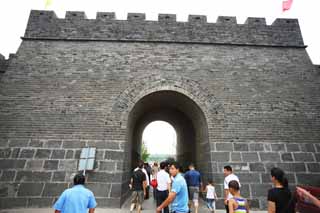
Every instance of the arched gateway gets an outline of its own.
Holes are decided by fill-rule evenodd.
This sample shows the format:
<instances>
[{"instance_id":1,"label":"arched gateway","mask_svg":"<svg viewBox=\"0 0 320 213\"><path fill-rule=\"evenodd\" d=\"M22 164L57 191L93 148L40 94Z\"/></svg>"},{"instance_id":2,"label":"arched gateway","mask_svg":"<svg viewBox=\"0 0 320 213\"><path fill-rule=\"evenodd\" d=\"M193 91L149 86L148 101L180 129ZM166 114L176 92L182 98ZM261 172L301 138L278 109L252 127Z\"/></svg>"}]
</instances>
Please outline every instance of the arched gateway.
<instances>
[{"instance_id":1,"label":"arched gateway","mask_svg":"<svg viewBox=\"0 0 320 213\"><path fill-rule=\"evenodd\" d=\"M86 19L84 12L67 12L66 18L58 18L53 11L31 11L27 28L18 51L7 60L0 56L0 208L35 207L49 207L66 187L70 186L70 178L77 172L81 149L88 146L96 148L94 170L88 173L88 187L94 192L100 207L120 207L129 195L128 183L133 166L139 155L142 132L146 125L155 120L168 121L177 131L177 159L184 165L194 161L202 173L205 181L211 177L216 184L217 193L221 199L223 195L223 166L229 163L234 169L242 183L241 193L249 199L252 208L265 209L267 189L271 187L269 172L275 165L286 171L291 185L302 184L320 186L320 121L319 112L320 106L319 67L312 64L306 51L297 19L276 19L273 24L267 26L264 18L248 18L244 24L237 24L235 17L218 17L217 23L207 23L205 16L190 15L188 22L177 22L174 14L160 14L158 21L147 21L144 14L128 14L128 20L117 20L114 13L98 13L96 19ZM219 199L217 207L223 207L223 200Z\"/></svg>"}]
</instances>

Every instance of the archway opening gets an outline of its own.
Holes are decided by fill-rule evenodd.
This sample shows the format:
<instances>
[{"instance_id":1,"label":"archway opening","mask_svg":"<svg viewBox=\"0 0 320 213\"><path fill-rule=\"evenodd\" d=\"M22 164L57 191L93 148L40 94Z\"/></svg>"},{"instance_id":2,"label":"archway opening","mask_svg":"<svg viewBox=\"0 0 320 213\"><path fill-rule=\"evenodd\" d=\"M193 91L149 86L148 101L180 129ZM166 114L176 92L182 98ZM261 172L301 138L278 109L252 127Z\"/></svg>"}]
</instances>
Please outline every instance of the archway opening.
<instances>
[{"instance_id":1,"label":"archway opening","mask_svg":"<svg viewBox=\"0 0 320 213\"><path fill-rule=\"evenodd\" d=\"M155 121L163 121L169 123L176 131L176 159L182 166L184 170L186 169L191 162L195 164L197 168L202 174L204 181L209 175L209 179L212 170L211 161L210 145L208 135L208 127L205 115L197 103L187 96L179 92L168 90L164 90L151 93L138 100L130 112L128 118L128 122L126 126L126 138L124 168L125 174L123 177L123 184L122 195L124 199L128 193L127 183L129 182L132 171L137 165L138 160L141 159L142 136L145 129L149 124Z\"/></svg>"},{"instance_id":2,"label":"archway opening","mask_svg":"<svg viewBox=\"0 0 320 213\"><path fill-rule=\"evenodd\" d=\"M163 121L153 121L147 125L143 131L142 138L141 156L142 160L152 163L155 162L160 162L165 160L169 158L173 158L176 159L177 147L177 135L175 130L173 126L167 122Z\"/></svg>"}]
</instances>

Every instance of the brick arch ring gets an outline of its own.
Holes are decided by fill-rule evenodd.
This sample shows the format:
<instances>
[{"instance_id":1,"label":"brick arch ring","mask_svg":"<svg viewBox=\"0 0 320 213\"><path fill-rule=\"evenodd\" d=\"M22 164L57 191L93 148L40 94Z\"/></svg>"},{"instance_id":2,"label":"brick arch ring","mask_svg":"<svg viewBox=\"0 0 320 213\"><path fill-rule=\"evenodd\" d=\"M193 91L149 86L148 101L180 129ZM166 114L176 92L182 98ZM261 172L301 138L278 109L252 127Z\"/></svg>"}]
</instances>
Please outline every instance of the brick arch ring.
<instances>
[{"instance_id":1,"label":"brick arch ring","mask_svg":"<svg viewBox=\"0 0 320 213\"><path fill-rule=\"evenodd\" d=\"M214 120L216 121L214 115L221 114L217 112L223 111L222 105L218 103L213 94L210 93L208 88L205 88L199 84L201 83L185 77L168 75L167 76L162 74L163 75L153 75L143 76L130 80L131 84L117 97L117 101L112 107L111 111L108 116L112 121L116 121L120 122L121 129L126 129L129 115L135 104L145 96L155 92L164 91L171 91L179 93L184 95L196 103L196 104L202 111L207 121L207 125L213 124Z\"/></svg>"}]
</instances>

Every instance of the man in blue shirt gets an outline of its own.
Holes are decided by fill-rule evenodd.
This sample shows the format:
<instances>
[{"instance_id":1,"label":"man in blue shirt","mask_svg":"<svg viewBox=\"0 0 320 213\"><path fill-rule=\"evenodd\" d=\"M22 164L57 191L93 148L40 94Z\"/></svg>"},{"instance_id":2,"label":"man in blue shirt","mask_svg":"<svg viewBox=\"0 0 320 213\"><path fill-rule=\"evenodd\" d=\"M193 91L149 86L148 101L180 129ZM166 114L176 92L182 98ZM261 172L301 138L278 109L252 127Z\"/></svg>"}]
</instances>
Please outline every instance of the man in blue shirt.
<instances>
[{"instance_id":1,"label":"man in blue shirt","mask_svg":"<svg viewBox=\"0 0 320 213\"><path fill-rule=\"evenodd\" d=\"M182 175L180 173L180 166L177 162L173 162L170 167L170 173L174 178L172 185L172 188L167 199L159 206L158 207L156 211L159 213L166 207L171 203L172 211L174 213L187 213L189 212L188 203L188 191L186 182Z\"/></svg>"},{"instance_id":2,"label":"man in blue shirt","mask_svg":"<svg viewBox=\"0 0 320 213\"><path fill-rule=\"evenodd\" d=\"M71 188L64 191L56 202L53 207L55 209L55 213L87 213L89 208L89 213L94 213L95 208L97 204L94 195L90 190L85 188L84 186L85 182L85 176L81 174L77 174L74 178L74 186Z\"/></svg>"},{"instance_id":3,"label":"man in blue shirt","mask_svg":"<svg viewBox=\"0 0 320 213\"><path fill-rule=\"evenodd\" d=\"M198 213L199 201L199 192L202 186L200 173L196 170L194 164L191 163L189 166L189 171L185 173L185 176L184 176L187 183L189 194L189 199L190 205L190 207L192 202L193 202L195 210L195 213Z\"/></svg>"}]
</instances>

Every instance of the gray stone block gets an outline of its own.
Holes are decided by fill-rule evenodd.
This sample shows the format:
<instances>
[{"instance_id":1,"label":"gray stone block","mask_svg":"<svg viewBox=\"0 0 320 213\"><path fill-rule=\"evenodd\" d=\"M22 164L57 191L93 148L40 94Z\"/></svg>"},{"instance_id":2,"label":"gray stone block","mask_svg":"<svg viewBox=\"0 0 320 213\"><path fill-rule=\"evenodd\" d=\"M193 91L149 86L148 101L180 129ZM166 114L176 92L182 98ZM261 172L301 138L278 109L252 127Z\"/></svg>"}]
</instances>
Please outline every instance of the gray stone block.
<instances>
[{"instance_id":1,"label":"gray stone block","mask_svg":"<svg viewBox=\"0 0 320 213\"><path fill-rule=\"evenodd\" d=\"M48 159L49 159L51 154L51 150L49 149L39 149L36 151L35 158Z\"/></svg>"},{"instance_id":2,"label":"gray stone block","mask_svg":"<svg viewBox=\"0 0 320 213\"><path fill-rule=\"evenodd\" d=\"M12 158L18 158L19 154L21 149L19 148L14 148L13 150L12 148L11 157Z\"/></svg>"},{"instance_id":3,"label":"gray stone block","mask_svg":"<svg viewBox=\"0 0 320 213\"><path fill-rule=\"evenodd\" d=\"M267 153L259 152L260 158L262 162L280 162L280 157L279 153L271 152Z\"/></svg>"},{"instance_id":4,"label":"gray stone block","mask_svg":"<svg viewBox=\"0 0 320 213\"><path fill-rule=\"evenodd\" d=\"M231 143L216 143L216 151L233 151L233 144Z\"/></svg>"},{"instance_id":5,"label":"gray stone block","mask_svg":"<svg viewBox=\"0 0 320 213\"><path fill-rule=\"evenodd\" d=\"M44 169L49 170L56 170L58 169L58 165L59 161L57 160L46 160L44 164Z\"/></svg>"},{"instance_id":6,"label":"gray stone block","mask_svg":"<svg viewBox=\"0 0 320 213\"><path fill-rule=\"evenodd\" d=\"M241 183L241 190L240 188L241 192L241 196L246 197L251 197L250 189L249 184L245 184Z\"/></svg>"},{"instance_id":7,"label":"gray stone block","mask_svg":"<svg viewBox=\"0 0 320 213\"><path fill-rule=\"evenodd\" d=\"M115 197L120 197L121 195L121 184L117 184L113 183L112 182L111 189L110 197L117 198Z\"/></svg>"},{"instance_id":8,"label":"gray stone block","mask_svg":"<svg viewBox=\"0 0 320 213\"><path fill-rule=\"evenodd\" d=\"M57 171L53 173L52 182L64 182L66 177L66 172L64 171Z\"/></svg>"},{"instance_id":9,"label":"gray stone block","mask_svg":"<svg viewBox=\"0 0 320 213\"><path fill-rule=\"evenodd\" d=\"M45 142L44 145L45 148L60 148L62 144L62 141L60 140L49 140Z\"/></svg>"},{"instance_id":10,"label":"gray stone block","mask_svg":"<svg viewBox=\"0 0 320 213\"><path fill-rule=\"evenodd\" d=\"M271 144L272 151L277 152L281 151L285 151L285 144Z\"/></svg>"},{"instance_id":11,"label":"gray stone block","mask_svg":"<svg viewBox=\"0 0 320 213\"><path fill-rule=\"evenodd\" d=\"M315 153L314 155L317 162L320 162L320 153Z\"/></svg>"},{"instance_id":12,"label":"gray stone block","mask_svg":"<svg viewBox=\"0 0 320 213\"><path fill-rule=\"evenodd\" d=\"M300 144L301 150L303 152L316 152L315 148L313 143L303 143L305 144Z\"/></svg>"},{"instance_id":13,"label":"gray stone block","mask_svg":"<svg viewBox=\"0 0 320 213\"><path fill-rule=\"evenodd\" d=\"M53 206L54 202L53 203L54 199L52 198L29 198L28 201L28 208L40 208L49 207Z\"/></svg>"},{"instance_id":14,"label":"gray stone block","mask_svg":"<svg viewBox=\"0 0 320 213\"><path fill-rule=\"evenodd\" d=\"M241 183L260 183L260 174L258 173L236 173L237 177L238 176Z\"/></svg>"},{"instance_id":15,"label":"gray stone block","mask_svg":"<svg viewBox=\"0 0 320 213\"><path fill-rule=\"evenodd\" d=\"M66 157L66 159L73 159L74 157L74 151L72 150L67 150Z\"/></svg>"},{"instance_id":16,"label":"gray stone block","mask_svg":"<svg viewBox=\"0 0 320 213\"><path fill-rule=\"evenodd\" d=\"M248 144L246 143L233 143L234 147L234 151L248 151L249 149Z\"/></svg>"},{"instance_id":17,"label":"gray stone block","mask_svg":"<svg viewBox=\"0 0 320 213\"><path fill-rule=\"evenodd\" d=\"M26 160L22 160L6 159L0 159L0 169L20 169L24 168Z\"/></svg>"},{"instance_id":18,"label":"gray stone block","mask_svg":"<svg viewBox=\"0 0 320 213\"><path fill-rule=\"evenodd\" d=\"M66 183L46 183L44 188L42 196L45 197L51 197L60 196L63 191L68 188L68 184Z\"/></svg>"},{"instance_id":19,"label":"gray stone block","mask_svg":"<svg viewBox=\"0 0 320 213\"><path fill-rule=\"evenodd\" d=\"M29 139L21 138L13 138L15 139L10 139L9 146L10 147L27 147L29 142Z\"/></svg>"},{"instance_id":20,"label":"gray stone block","mask_svg":"<svg viewBox=\"0 0 320 213\"><path fill-rule=\"evenodd\" d=\"M52 173L50 172L38 171L34 172L30 171L19 171L17 172L16 181L19 182L47 182L51 180L51 177Z\"/></svg>"},{"instance_id":21,"label":"gray stone block","mask_svg":"<svg viewBox=\"0 0 320 213\"><path fill-rule=\"evenodd\" d=\"M21 183L18 192L18 196L22 197L31 196L40 196L41 193L43 189L44 184L42 183Z\"/></svg>"},{"instance_id":22,"label":"gray stone block","mask_svg":"<svg viewBox=\"0 0 320 213\"><path fill-rule=\"evenodd\" d=\"M35 151L32 149L22 149L20 152L20 158L33 158Z\"/></svg>"},{"instance_id":23,"label":"gray stone block","mask_svg":"<svg viewBox=\"0 0 320 213\"><path fill-rule=\"evenodd\" d=\"M0 199L0 203L1 209L7 209L20 208L27 207L27 198L7 198L1 197Z\"/></svg>"},{"instance_id":24,"label":"gray stone block","mask_svg":"<svg viewBox=\"0 0 320 213\"><path fill-rule=\"evenodd\" d=\"M64 150L56 149L58 150L53 150L52 152L51 159L64 159L65 154L65 150Z\"/></svg>"},{"instance_id":25,"label":"gray stone block","mask_svg":"<svg viewBox=\"0 0 320 213\"><path fill-rule=\"evenodd\" d=\"M293 144L289 143L287 144L286 145L287 151L290 152L297 152L301 151L300 148L299 144Z\"/></svg>"},{"instance_id":26,"label":"gray stone block","mask_svg":"<svg viewBox=\"0 0 320 213\"><path fill-rule=\"evenodd\" d=\"M258 162L259 160L259 158L258 153L254 152L243 152L241 153L242 155L242 160L245 162Z\"/></svg>"},{"instance_id":27,"label":"gray stone block","mask_svg":"<svg viewBox=\"0 0 320 213\"><path fill-rule=\"evenodd\" d=\"M115 171L115 168L116 162L102 161L100 161L99 166L99 170L104 171Z\"/></svg>"},{"instance_id":28,"label":"gray stone block","mask_svg":"<svg viewBox=\"0 0 320 213\"><path fill-rule=\"evenodd\" d=\"M108 160L123 160L124 158L124 152L120 151L105 151L105 159Z\"/></svg>"},{"instance_id":29,"label":"gray stone block","mask_svg":"<svg viewBox=\"0 0 320 213\"><path fill-rule=\"evenodd\" d=\"M88 183L87 182L86 187L89 189L94 193L95 197L108 197L110 193L111 185L112 184L96 183Z\"/></svg>"},{"instance_id":30,"label":"gray stone block","mask_svg":"<svg viewBox=\"0 0 320 213\"><path fill-rule=\"evenodd\" d=\"M39 140L31 139L31 141L29 143L29 147L36 147L40 148L43 147L43 142Z\"/></svg>"},{"instance_id":31,"label":"gray stone block","mask_svg":"<svg viewBox=\"0 0 320 213\"><path fill-rule=\"evenodd\" d=\"M232 152L231 155L231 161L234 162L241 162L242 161L241 154L240 152Z\"/></svg>"},{"instance_id":32,"label":"gray stone block","mask_svg":"<svg viewBox=\"0 0 320 213\"><path fill-rule=\"evenodd\" d=\"M315 160L313 154L314 153L293 153L295 161L304 162L314 162Z\"/></svg>"},{"instance_id":33,"label":"gray stone block","mask_svg":"<svg viewBox=\"0 0 320 213\"><path fill-rule=\"evenodd\" d=\"M316 162L318 163L308 163L306 164L309 172L320 173L320 162Z\"/></svg>"},{"instance_id":34,"label":"gray stone block","mask_svg":"<svg viewBox=\"0 0 320 213\"><path fill-rule=\"evenodd\" d=\"M292 154L293 153L281 153L281 157L282 161L289 161L287 162L291 161L290 162L294 161Z\"/></svg>"},{"instance_id":35,"label":"gray stone block","mask_svg":"<svg viewBox=\"0 0 320 213\"><path fill-rule=\"evenodd\" d=\"M295 172L305 172L306 170L305 164L303 163L278 163L277 166L286 172L290 173Z\"/></svg>"},{"instance_id":36,"label":"gray stone block","mask_svg":"<svg viewBox=\"0 0 320 213\"><path fill-rule=\"evenodd\" d=\"M63 141L63 143L62 147L64 148L71 149L69 148L73 149L72 148L80 149L85 147L86 146L86 142L85 141L75 140L65 140L67 141Z\"/></svg>"},{"instance_id":37,"label":"gray stone block","mask_svg":"<svg viewBox=\"0 0 320 213\"><path fill-rule=\"evenodd\" d=\"M266 197L268 192L268 190L272 188L272 185L270 184L251 184L250 187L251 187L251 191L252 197L256 197L254 198L261 197Z\"/></svg>"},{"instance_id":38,"label":"gray stone block","mask_svg":"<svg viewBox=\"0 0 320 213\"><path fill-rule=\"evenodd\" d=\"M43 168L44 160L28 160L26 164L26 169L37 170L42 170Z\"/></svg>"},{"instance_id":39,"label":"gray stone block","mask_svg":"<svg viewBox=\"0 0 320 213\"><path fill-rule=\"evenodd\" d=\"M215 162L229 162L230 160L230 153L228 152L211 152L211 160Z\"/></svg>"},{"instance_id":40,"label":"gray stone block","mask_svg":"<svg viewBox=\"0 0 320 213\"><path fill-rule=\"evenodd\" d=\"M60 160L59 167L58 165L59 170L68 171L77 171L78 167L78 161L76 160Z\"/></svg>"},{"instance_id":41,"label":"gray stone block","mask_svg":"<svg viewBox=\"0 0 320 213\"><path fill-rule=\"evenodd\" d=\"M249 163L250 171L253 172L265 172L265 168L263 163Z\"/></svg>"},{"instance_id":42,"label":"gray stone block","mask_svg":"<svg viewBox=\"0 0 320 213\"><path fill-rule=\"evenodd\" d=\"M1 181L6 182L10 182L14 180L16 172L15 170L9 171L11 170L4 170L2 173L0 180Z\"/></svg>"},{"instance_id":43,"label":"gray stone block","mask_svg":"<svg viewBox=\"0 0 320 213\"><path fill-rule=\"evenodd\" d=\"M0 183L0 197L15 197L18 190L19 185L16 183Z\"/></svg>"},{"instance_id":44,"label":"gray stone block","mask_svg":"<svg viewBox=\"0 0 320 213\"><path fill-rule=\"evenodd\" d=\"M0 158L9 158L11 153L11 148L3 148L5 149L0 149Z\"/></svg>"},{"instance_id":45,"label":"gray stone block","mask_svg":"<svg viewBox=\"0 0 320 213\"><path fill-rule=\"evenodd\" d=\"M260 204L259 199L248 199L248 202L250 209L261 209L263 208L260 208Z\"/></svg>"},{"instance_id":46,"label":"gray stone block","mask_svg":"<svg viewBox=\"0 0 320 213\"><path fill-rule=\"evenodd\" d=\"M264 147L262 143L250 143L249 146L249 151L264 151Z\"/></svg>"}]
</instances>

